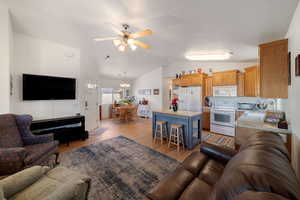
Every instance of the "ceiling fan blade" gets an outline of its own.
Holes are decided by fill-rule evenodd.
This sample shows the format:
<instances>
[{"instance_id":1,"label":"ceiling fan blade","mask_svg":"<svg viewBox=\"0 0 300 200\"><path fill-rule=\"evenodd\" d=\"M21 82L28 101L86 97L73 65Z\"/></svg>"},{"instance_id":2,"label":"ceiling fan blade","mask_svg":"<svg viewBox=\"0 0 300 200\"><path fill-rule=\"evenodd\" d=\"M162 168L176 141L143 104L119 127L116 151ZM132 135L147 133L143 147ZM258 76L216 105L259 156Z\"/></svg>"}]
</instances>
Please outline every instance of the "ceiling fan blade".
<instances>
[{"instance_id":1,"label":"ceiling fan blade","mask_svg":"<svg viewBox=\"0 0 300 200\"><path fill-rule=\"evenodd\" d=\"M117 37L107 37L105 38L94 38L95 41L104 41L111 40L120 39Z\"/></svg>"},{"instance_id":2,"label":"ceiling fan blade","mask_svg":"<svg viewBox=\"0 0 300 200\"><path fill-rule=\"evenodd\" d=\"M148 29L143 31L137 32L130 34L130 38L137 38L144 37L150 35L151 35L153 34L152 30Z\"/></svg>"},{"instance_id":3,"label":"ceiling fan blade","mask_svg":"<svg viewBox=\"0 0 300 200\"><path fill-rule=\"evenodd\" d=\"M133 40L132 38L131 42L132 44L136 44L135 45L145 49L149 49L150 47L150 46L138 40Z\"/></svg>"}]
</instances>

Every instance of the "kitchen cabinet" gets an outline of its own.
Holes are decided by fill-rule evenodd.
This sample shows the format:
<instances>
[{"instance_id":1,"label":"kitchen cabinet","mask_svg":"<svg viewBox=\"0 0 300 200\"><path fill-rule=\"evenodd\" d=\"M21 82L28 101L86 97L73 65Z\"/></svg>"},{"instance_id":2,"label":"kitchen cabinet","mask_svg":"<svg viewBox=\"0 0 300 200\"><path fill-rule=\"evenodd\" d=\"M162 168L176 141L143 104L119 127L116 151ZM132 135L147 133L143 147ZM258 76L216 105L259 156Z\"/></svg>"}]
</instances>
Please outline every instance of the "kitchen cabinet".
<instances>
[{"instance_id":1,"label":"kitchen cabinet","mask_svg":"<svg viewBox=\"0 0 300 200\"><path fill-rule=\"evenodd\" d=\"M257 66L251 66L253 67L249 67L245 68L245 96L250 97L258 97L260 92L260 82L259 75L260 77L259 67Z\"/></svg>"},{"instance_id":2,"label":"kitchen cabinet","mask_svg":"<svg viewBox=\"0 0 300 200\"><path fill-rule=\"evenodd\" d=\"M237 85L238 81L237 80L238 74L238 70L229 70L231 71L217 72L213 73L213 86L228 86Z\"/></svg>"},{"instance_id":3,"label":"kitchen cabinet","mask_svg":"<svg viewBox=\"0 0 300 200\"><path fill-rule=\"evenodd\" d=\"M220 72L216 73L213 73L213 86L222 86L223 84L223 74Z\"/></svg>"},{"instance_id":4,"label":"kitchen cabinet","mask_svg":"<svg viewBox=\"0 0 300 200\"><path fill-rule=\"evenodd\" d=\"M288 60L288 39L283 39L285 40L276 41L269 43L262 44L259 46L260 64L260 96L264 98L288 98L288 79L289 75Z\"/></svg>"},{"instance_id":5,"label":"kitchen cabinet","mask_svg":"<svg viewBox=\"0 0 300 200\"><path fill-rule=\"evenodd\" d=\"M210 128L210 109L203 108L205 109L203 109L202 118L202 127L204 130L208 130L209 132Z\"/></svg>"},{"instance_id":6,"label":"kitchen cabinet","mask_svg":"<svg viewBox=\"0 0 300 200\"><path fill-rule=\"evenodd\" d=\"M213 78L211 77L206 77L204 80L204 87L205 87L204 91L204 95L205 97L208 96L213 96Z\"/></svg>"},{"instance_id":7,"label":"kitchen cabinet","mask_svg":"<svg viewBox=\"0 0 300 200\"><path fill-rule=\"evenodd\" d=\"M202 86L203 84L204 78L208 75L204 74L191 74L187 75L183 75L181 78L175 79L172 80L172 84L178 86L184 87L193 86Z\"/></svg>"},{"instance_id":8,"label":"kitchen cabinet","mask_svg":"<svg viewBox=\"0 0 300 200\"><path fill-rule=\"evenodd\" d=\"M238 88L237 86L238 91L237 92L239 97L245 96L245 74L243 73L238 73Z\"/></svg>"}]
</instances>

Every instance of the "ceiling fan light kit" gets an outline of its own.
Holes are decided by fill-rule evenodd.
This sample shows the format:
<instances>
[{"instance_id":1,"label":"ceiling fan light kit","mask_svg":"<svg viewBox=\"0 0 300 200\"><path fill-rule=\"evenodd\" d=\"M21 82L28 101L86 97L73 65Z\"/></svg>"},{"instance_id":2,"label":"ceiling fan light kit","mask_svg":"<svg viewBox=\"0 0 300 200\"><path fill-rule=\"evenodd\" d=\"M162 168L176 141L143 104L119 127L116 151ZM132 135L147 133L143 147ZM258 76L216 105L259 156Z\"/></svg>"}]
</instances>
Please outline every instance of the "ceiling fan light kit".
<instances>
[{"instance_id":1,"label":"ceiling fan light kit","mask_svg":"<svg viewBox=\"0 0 300 200\"><path fill-rule=\"evenodd\" d=\"M230 58L233 54L232 52L222 51L198 51L200 52L195 52L187 53L185 56L186 59L193 61L208 61L225 60L230 59Z\"/></svg>"},{"instance_id":2,"label":"ceiling fan light kit","mask_svg":"<svg viewBox=\"0 0 300 200\"><path fill-rule=\"evenodd\" d=\"M123 52L130 48L133 52L134 51L139 47L146 49L148 49L151 47L150 46L136 39L137 38L145 37L146 36L151 35L154 33L149 29L147 29L143 31L132 33L128 31L130 25L126 24L121 25L123 26L124 30L119 32L121 33L117 37L97 38L93 39L96 41L100 41L113 40L113 44L117 47L119 51Z\"/></svg>"},{"instance_id":3,"label":"ceiling fan light kit","mask_svg":"<svg viewBox=\"0 0 300 200\"><path fill-rule=\"evenodd\" d=\"M114 40L113 41L114 45L117 47L121 44L121 40L117 39L116 39Z\"/></svg>"},{"instance_id":4,"label":"ceiling fan light kit","mask_svg":"<svg viewBox=\"0 0 300 200\"><path fill-rule=\"evenodd\" d=\"M122 45L121 44L118 48L119 51L124 52L126 50L126 46Z\"/></svg>"}]
</instances>

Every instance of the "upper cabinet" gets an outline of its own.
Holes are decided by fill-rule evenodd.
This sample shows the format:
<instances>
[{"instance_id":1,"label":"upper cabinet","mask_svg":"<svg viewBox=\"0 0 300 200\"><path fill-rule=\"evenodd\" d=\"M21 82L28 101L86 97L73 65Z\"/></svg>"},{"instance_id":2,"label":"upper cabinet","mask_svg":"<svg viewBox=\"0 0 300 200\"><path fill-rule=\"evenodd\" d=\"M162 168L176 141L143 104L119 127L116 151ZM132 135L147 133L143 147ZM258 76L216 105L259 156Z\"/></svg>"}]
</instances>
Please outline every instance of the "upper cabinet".
<instances>
[{"instance_id":1,"label":"upper cabinet","mask_svg":"<svg viewBox=\"0 0 300 200\"><path fill-rule=\"evenodd\" d=\"M204 80L204 88L205 86L204 91L204 96L213 96L213 78L211 77L206 77Z\"/></svg>"},{"instance_id":2,"label":"upper cabinet","mask_svg":"<svg viewBox=\"0 0 300 200\"><path fill-rule=\"evenodd\" d=\"M286 39L284 40L276 41L269 43L259 45L260 63L260 96L266 98L288 98L288 79L289 75L288 64L288 40Z\"/></svg>"},{"instance_id":3,"label":"upper cabinet","mask_svg":"<svg viewBox=\"0 0 300 200\"><path fill-rule=\"evenodd\" d=\"M204 74L190 74L188 75L184 75L180 78L176 79L173 79L172 84L173 82L173 85L184 87L193 86L202 86L203 84L204 78L208 75Z\"/></svg>"},{"instance_id":4,"label":"upper cabinet","mask_svg":"<svg viewBox=\"0 0 300 200\"><path fill-rule=\"evenodd\" d=\"M245 73L240 73L242 72L238 73L238 84L237 91L238 89L237 94L239 96L245 96Z\"/></svg>"},{"instance_id":5,"label":"upper cabinet","mask_svg":"<svg viewBox=\"0 0 300 200\"><path fill-rule=\"evenodd\" d=\"M238 83L238 70L229 70L231 71L217 72L213 73L213 86L226 86L237 85Z\"/></svg>"},{"instance_id":6,"label":"upper cabinet","mask_svg":"<svg viewBox=\"0 0 300 200\"><path fill-rule=\"evenodd\" d=\"M244 90L244 96L251 97L256 97L260 96L260 74L259 67L257 66L253 66L245 68L245 73Z\"/></svg>"}]
</instances>

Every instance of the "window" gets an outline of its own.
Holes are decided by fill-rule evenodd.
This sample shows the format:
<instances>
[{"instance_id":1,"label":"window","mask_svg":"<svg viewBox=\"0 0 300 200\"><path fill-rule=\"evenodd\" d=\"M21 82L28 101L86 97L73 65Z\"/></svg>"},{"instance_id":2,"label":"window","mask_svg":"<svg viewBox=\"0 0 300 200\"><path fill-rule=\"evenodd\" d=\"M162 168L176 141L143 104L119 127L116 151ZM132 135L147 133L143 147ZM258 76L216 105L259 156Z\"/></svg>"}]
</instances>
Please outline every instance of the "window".
<instances>
[{"instance_id":1,"label":"window","mask_svg":"<svg viewBox=\"0 0 300 200\"><path fill-rule=\"evenodd\" d=\"M103 88L101 89L102 95L102 105L105 104L113 104L115 102L119 102L123 97L123 90L119 89L107 88Z\"/></svg>"}]
</instances>

